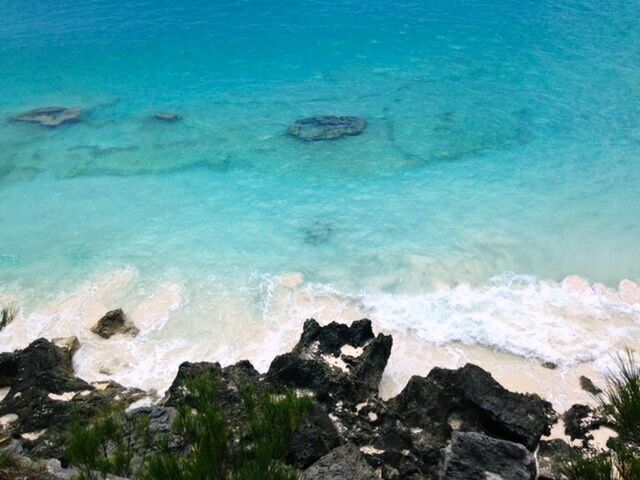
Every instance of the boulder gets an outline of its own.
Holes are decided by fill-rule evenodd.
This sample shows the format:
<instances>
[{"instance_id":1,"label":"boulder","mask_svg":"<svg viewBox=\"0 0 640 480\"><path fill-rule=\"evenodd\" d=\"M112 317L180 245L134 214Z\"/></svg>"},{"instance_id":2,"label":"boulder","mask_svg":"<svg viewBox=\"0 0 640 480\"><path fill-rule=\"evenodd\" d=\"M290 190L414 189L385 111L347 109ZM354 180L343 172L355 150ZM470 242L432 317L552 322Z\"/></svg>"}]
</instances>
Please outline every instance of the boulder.
<instances>
[{"instance_id":1,"label":"boulder","mask_svg":"<svg viewBox=\"0 0 640 480\"><path fill-rule=\"evenodd\" d=\"M54 128L65 124L76 123L81 121L83 111L78 108L70 108L53 106L35 109L21 114L14 117L14 120L20 122L36 123L47 127Z\"/></svg>"},{"instance_id":2,"label":"boulder","mask_svg":"<svg viewBox=\"0 0 640 480\"><path fill-rule=\"evenodd\" d=\"M375 480L378 478L374 470L367 464L358 448L352 444L347 444L333 450L313 464L307 470L302 473L301 480Z\"/></svg>"},{"instance_id":3,"label":"boulder","mask_svg":"<svg viewBox=\"0 0 640 480\"><path fill-rule=\"evenodd\" d=\"M549 416L550 404L533 395L525 395L511 392L505 389L487 372L478 366L468 364L457 370L435 368L425 377L413 376L400 394L389 402L390 409L404 424L430 432L433 441L438 441L442 444L447 442L452 430L465 430L481 432L503 439L521 443L531 450L534 450L541 436L549 433L551 420Z\"/></svg>"},{"instance_id":4,"label":"boulder","mask_svg":"<svg viewBox=\"0 0 640 480\"><path fill-rule=\"evenodd\" d=\"M292 439L291 450L287 458L288 462L296 465L302 468L306 468L336 447L340 444L340 440L337 429L333 424L323 407L314 402L304 422L293 434Z\"/></svg>"},{"instance_id":5,"label":"boulder","mask_svg":"<svg viewBox=\"0 0 640 480\"><path fill-rule=\"evenodd\" d=\"M366 319L353 322L350 326L334 322L322 328L314 319L305 321L303 332L299 341L292 351L276 357L271 364L265 381L278 388L292 388L312 391L321 402L331 404L341 401L354 405L377 395L380 381L392 348L392 337L382 334L374 335L371 326L371 321Z\"/></svg>"},{"instance_id":6,"label":"boulder","mask_svg":"<svg viewBox=\"0 0 640 480\"><path fill-rule=\"evenodd\" d=\"M91 328L91 331L104 338L107 339L116 334L124 334L134 336L138 334L139 332L138 328L129 320L121 309L117 309L108 312L99 320L95 326Z\"/></svg>"},{"instance_id":7,"label":"boulder","mask_svg":"<svg viewBox=\"0 0 640 480\"><path fill-rule=\"evenodd\" d=\"M571 407L561 416L564 423L565 430L565 434L569 436L571 440L581 440L584 446L587 447L589 443L593 438L591 431L596 430L607 423L606 420L600 413L589 406L580 404L576 404Z\"/></svg>"},{"instance_id":8,"label":"boulder","mask_svg":"<svg viewBox=\"0 0 640 480\"><path fill-rule=\"evenodd\" d=\"M307 142L338 139L345 136L351 136L360 135L365 129L367 124L366 119L360 117L350 116L316 116L297 120L288 129L289 134L295 137Z\"/></svg>"},{"instance_id":9,"label":"boulder","mask_svg":"<svg viewBox=\"0 0 640 480\"><path fill-rule=\"evenodd\" d=\"M536 476L536 460L532 453L520 444L496 439L480 433L472 432L453 432L450 445L443 451L442 480L534 480Z\"/></svg>"}]
</instances>

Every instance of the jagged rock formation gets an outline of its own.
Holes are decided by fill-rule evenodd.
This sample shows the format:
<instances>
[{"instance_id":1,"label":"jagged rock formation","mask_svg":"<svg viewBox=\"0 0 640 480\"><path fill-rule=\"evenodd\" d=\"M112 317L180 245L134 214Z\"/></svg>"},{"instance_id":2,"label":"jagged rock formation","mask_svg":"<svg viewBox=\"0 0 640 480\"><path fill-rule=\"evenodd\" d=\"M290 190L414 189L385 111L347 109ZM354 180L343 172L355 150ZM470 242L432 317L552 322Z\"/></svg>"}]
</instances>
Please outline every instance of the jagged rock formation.
<instances>
[{"instance_id":1,"label":"jagged rock formation","mask_svg":"<svg viewBox=\"0 0 640 480\"><path fill-rule=\"evenodd\" d=\"M13 437L22 441L23 448L31 454L41 457L57 457L62 456L73 418L91 418L107 405L113 403L116 397L131 402L145 395L143 391L132 389L127 389L113 382L92 385L74 376L70 353L44 339L38 339L23 350L0 354L0 388L10 388L0 405L0 437L3 429Z\"/></svg>"},{"instance_id":2,"label":"jagged rock formation","mask_svg":"<svg viewBox=\"0 0 640 480\"><path fill-rule=\"evenodd\" d=\"M322 327L314 320L307 320L300 339L292 351L275 358L266 374L261 374L246 360L224 368L216 362L183 363L161 402L152 406L132 410L130 415L148 417L152 435L172 437L171 425L176 416L176 407L190 402L187 386L189 381L205 373L213 377L217 386L217 403L231 423L232 430L244 422L243 393L248 390L277 393L292 389L317 399L304 422L294 433L286 461L302 469L304 479L425 479L468 480L494 478L529 480L537 477L534 451L541 445L541 472L546 479L557 478L557 453L571 447L562 442L539 442L557 418L549 403L536 396L514 393L504 389L487 371L470 364L455 370L435 368L425 377L413 376L399 395L387 401L380 398L378 387L392 349L392 337L382 334L375 335L370 320L360 320L348 325L333 323ZM64 447L71 423L71 412L87 420L118 397L128 404L144 396L144 392L126 389L114 383L92 385L74 376L71 359L74 348L63 349L44 339L39 339L23 350L0 354L0 388L10 389L0 404L0 430L21 444L27 454L36 458L58 458L64 462ZM576 407L574 416L582 418L583 409ZM176 443L177 455L185 451ZM576 426L569 421L569 430Z\"/></svg>"}]
</instances>

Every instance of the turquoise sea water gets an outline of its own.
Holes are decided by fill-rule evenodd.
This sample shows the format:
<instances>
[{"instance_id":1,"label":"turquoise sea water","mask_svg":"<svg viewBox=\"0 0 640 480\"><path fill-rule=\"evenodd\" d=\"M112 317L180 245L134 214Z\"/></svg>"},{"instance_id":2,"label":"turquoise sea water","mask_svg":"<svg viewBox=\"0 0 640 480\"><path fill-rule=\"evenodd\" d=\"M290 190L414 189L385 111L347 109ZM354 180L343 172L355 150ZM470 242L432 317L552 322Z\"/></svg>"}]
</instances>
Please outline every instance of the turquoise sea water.
<instances>
[{"instance_id":1,"label":"turquoise sea water","mask_svg":"<svg viewBox=\"0 0 640 480\"><path fill-rule=\"evenodd\" d=\"M100 304L133 308L167 282L179 290L179 300L144 340L161 346L176 338L234 349L273 319L273 285L283 275L299 271L305 282L294 286L354 304L390 330L396 328L428 341L477 343L523 355L568 362L606 352L619 343L639 338L640 299L634 304L640 273L640 9L636 1L444 1L226 1L0 0L0 293L19 302L25 319L32 319L26 337L42 334L85 308L49 307L78 289L120 270L133 271L135 279ZM286 135L287 126L297 118L325 114L361 115L369 121L363 135L332 142L302 143ZM21 111L48 105L76 106L88 110L83 123L52 129L10 121ZM610 337L583 339L589 329L579 321L614 317L624 322ZM183 120L166 125L151 118L156 111L178 112ZM578 274L588 285L588 295L565 279ZM299 323L298 311L287 310L288 318Z\"/></svg>"}]
</instances>

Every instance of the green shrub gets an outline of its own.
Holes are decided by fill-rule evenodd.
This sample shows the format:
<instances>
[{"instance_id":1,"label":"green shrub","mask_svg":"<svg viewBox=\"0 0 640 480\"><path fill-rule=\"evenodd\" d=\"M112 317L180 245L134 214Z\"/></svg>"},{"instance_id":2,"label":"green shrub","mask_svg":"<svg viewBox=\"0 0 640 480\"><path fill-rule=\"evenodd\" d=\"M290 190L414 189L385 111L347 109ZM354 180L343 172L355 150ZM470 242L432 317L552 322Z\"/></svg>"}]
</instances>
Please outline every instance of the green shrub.
<instances>
[{"instance_id":1,"label":"green shrub","mask_svg":"<svg viewBox=\"0 0 640 480\"><path fill-rule=\"evenodd\" d=\"M144 463L145 456L151 445L148 418L134 418L126 414L123 406L119 405L114 407L108 407L89 425L75 424L72 429L72 435L66 450L67 457L80 471L79 480L96 480L103 477L108 473L121 476L128 477L134 473L133 460L137 455Z\"/></svg>"},{"instance_id":2,"label":"green shrub","mask_svg":"<svg viewBox=\"0 0 640 480\"><path fill-rule=\"evenodd\" d=\"M599 400L613 427L622 439L640 445L640 364L638 364L632 351L628 348L624 355L617 355L616 360L616 372L610 374L607 378L606 386L603 394L599 396Z\"/></svg>"},{"instance_id":3,"label":"green shrub","mask_svg":"<svg viewBox=\"0 0 640 480\"><path fill-rule=\"evenodd\" d=\"M561 469L562 474L569 480L612 480L613 469L611 456L607 453L601 453L590 455L581 455L577 453L570 457L562 464Z\"/></svg>"},{"instance_id":4,"label":"green shrub","mask_svg":"<svg viewBox=\"0 0 640 480\"><path fill-rule=\"evenodd\" d=\"M561 466L561 470L568 480L640 480L640 366L637 362L632 351L628 348L625 353L616 357L616 371L609 374L606 379L606 387L596 398L611 425L619 436L611 450L604 452L590 452L581 454L577 453L566 460Z\"/></svg>"},{"instance_id":5,"label":"green shrub","mask_svg":"<svg viewBox=\"0 0 640 480\"><path fill-rule=\"evenodd\" d=\"M640 480L640 451L630 446L619 446L614 449L615 463L619 478L622 480Z\"/></svg>"},{"instance_id":6,"label":"green shrub","mask_svg":"<svg viewBox=\"0 0 640 480\"><path fill-rule=\"evenodd\" d=\"M177 407L178 415L171 428L187 450L179 450L165 437L152 445L148 424L135 421L120 408L106 410L90 426L75 427L67 450L70 462L80 469L80 480L95 480L107 473L146 480L296 480L298 471L283 462L290 448L293 433L303 422L312 403L309 398L299 398L291 392L278 396L250 391L244 393L242 402L244 418L239 429L233 430L222 409L216 405L217 385L210 375L202 375L187 383L187 401Z\"/></svg>"}]
</instances>

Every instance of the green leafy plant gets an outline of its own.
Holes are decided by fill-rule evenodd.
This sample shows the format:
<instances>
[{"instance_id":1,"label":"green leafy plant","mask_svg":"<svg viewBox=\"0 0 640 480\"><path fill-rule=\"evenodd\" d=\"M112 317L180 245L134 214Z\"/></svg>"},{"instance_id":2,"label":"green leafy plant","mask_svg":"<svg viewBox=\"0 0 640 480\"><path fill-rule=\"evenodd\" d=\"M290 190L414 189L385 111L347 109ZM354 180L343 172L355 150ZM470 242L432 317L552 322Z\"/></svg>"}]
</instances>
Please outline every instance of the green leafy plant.
<instances>
[{"instance_id":1,"label":"green leafy plant","mask_svg":"<svg viewBox=\"0 0 640 480\"><path fill-rule=\"evenodd\" d=\"M613 470L612 459L610 455L606 453L602 453L587 455L576 454L570 457L562 464L561 469L562 474L569 480L612 480Z\"/></svg>"},{"instance_id":2,"label":"green leafy plant","mask_svg":"<svg viewBox=\"0 0 640 480\"><path fill-rule=\"evenodd\" d=\"M106 410L89 425L75 427L67 451L69 459L80 471L80 480L96 480L110 473L122 476L147 480L294 480L298 477L296 469L284 463L295 431L305 419L313 401L308 398L300 398L293 392L277 395L247 391L243 394L241 421L231 423L217 403L217 384L210 375L202 375L187 382L187 399L177 407L178 415L172 426L175 438L164 437L152 444L148 423L135 420L120 408Z\"/></svg>"},{"instance_id":3,"label":"green leafy plant","mask_svg":"<svg viewBox=\"0 0 640 480\"><path fill-rule=\"evenodd\" d=\"M127 477L131 476L134 472L133 460L137 455L142 463L150 447L151 441L148 418L142 417L135 418L126 414L123 406L119 405L114 407L108 407L89 425L83 425L76 423L72 429L72 435L66 450L69 459L80 471L79 480L96 480L104 477L107 473Z\"/></svg>"},{"instance_id":4,"label":"green leafy plant","mask_svg":"<svg viewBox=\"0 0 640 480\"><path fill-rule=\"evenodd\" d=\"M569 480L640 480L640 367L632 350L628 349L622 354L615 356L616 369L607 376L605 390L595 396L611 427L619 434L610 451L577 453L565 460L561 466L562 473Z\"/></svg>"},{"instance_id":5,"label":"green leafy plant","mask_svg":"<svg viewBox=\"0 0 640 480\"><path fill-rule=\"evenodd\" d=\"M619 435L621 439L640 445L640 367L632 350L627 349L624 354L618 355L615 360L616 366L616 371L608 375L604 391L598 398L603 410L608 416L613 428Z\"/></svg>"},{"instance_id":6,"label":"green leafy plant","mask_svg":"<svg viewBox=\"0 0 640 480\"><path fill-rule=\"evenodd\" d=\"M18 309L15 304L11 303L4 307L0 311L0 330L4 329L8 325L14 320L18 312Z\"/></svg>"},{"instance_id":7,"label":"green leafy plant","mask_svg":"<svg viewBox=\"0 0 640 480\"><path fill-rule=\"evenodd\" d=\"M190 406L182 405L178 408L178 416L174 424L174 431L191 446L187 456L179 457L169 449L149 458L145 480L293 480L297 478L297 471L283 462L290 446L293 433L303 422L312 400L298 397L291 392L278 396L247 391L244 395L243 402L246 424L241 430L231 434L229 424L223 412L215 405L216 393L215 383L210 377L201 376L188 383Z\"/></svg>"}]
</instances>

